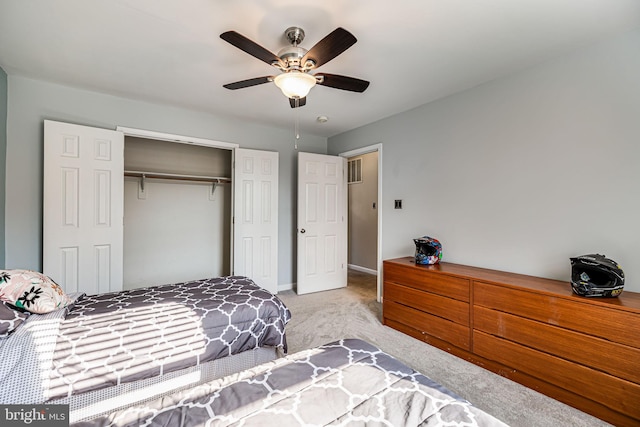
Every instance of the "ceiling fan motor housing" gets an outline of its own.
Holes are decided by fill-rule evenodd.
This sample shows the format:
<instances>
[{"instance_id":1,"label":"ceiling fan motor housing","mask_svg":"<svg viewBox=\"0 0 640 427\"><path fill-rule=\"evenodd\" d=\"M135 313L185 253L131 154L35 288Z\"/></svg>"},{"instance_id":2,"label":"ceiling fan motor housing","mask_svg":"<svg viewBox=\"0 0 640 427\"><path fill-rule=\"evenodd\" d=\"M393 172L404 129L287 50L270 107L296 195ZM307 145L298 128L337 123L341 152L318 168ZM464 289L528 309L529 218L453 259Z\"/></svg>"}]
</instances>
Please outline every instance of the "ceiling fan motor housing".
<instances>
[{"instance_id":1,"label":"ceiling fan motor housing","mask_svg":"<svg viewBox=\"0 0 640 427\"><path fill-rule=\"evenodd\" d=\"M301 68L301 60L307 52L307 50L303 48L295 46L289 46L282 49L278 52L278 56L287 64L287 68Z\"/></svg>"},{"instance_id":2,"label":"ceiling fan motor housing","mask_svg":"<svg viewBox=\"0 0 640 427\"><path fill-rule=\"evenodd\" d=\"M298 27L290 27L285 30L284 34L291 46L285 47L278 52L278 57L287 64L287 70L304 68L302 67L306 64L301 64L301 60L309 50L297 46L304 40L305 35L304 30Z\"/></svg>"}]
</instances>

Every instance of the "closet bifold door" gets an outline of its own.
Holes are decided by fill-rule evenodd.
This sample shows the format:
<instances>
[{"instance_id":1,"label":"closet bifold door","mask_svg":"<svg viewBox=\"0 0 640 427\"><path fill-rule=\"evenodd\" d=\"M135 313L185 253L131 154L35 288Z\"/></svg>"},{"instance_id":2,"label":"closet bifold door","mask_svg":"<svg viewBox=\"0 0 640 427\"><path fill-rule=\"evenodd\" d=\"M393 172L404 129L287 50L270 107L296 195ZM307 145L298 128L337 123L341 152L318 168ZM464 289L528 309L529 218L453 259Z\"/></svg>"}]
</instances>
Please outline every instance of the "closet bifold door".
<instances>
[{"instance_id":1,"label":"closet bifold door","mask_svg":"<svg viewBox=\"0 0 640 427\"><path fill-rule=\"evenodd\" d=\"M123 285L123 165L124 137L122 132L76 125L46 120L44 124L43 241L43 273L49 276L67 292L82 292L93 294L122 290Z\"/></svg>"},{"instance_id":2,"label":"closet bifold door","mask_svg":"<svg viewBox=\"0 0 640 427\"><path fill-rule=\"evenodd\" d=\"M244 149L236 148L235 153L235 167L233 180L234 190L234 239L233 258L234 274L246 276L255 281L258 285L272 293L277 293L278 285L278 153L274 152Z\"/></svg>"}]
</instances>

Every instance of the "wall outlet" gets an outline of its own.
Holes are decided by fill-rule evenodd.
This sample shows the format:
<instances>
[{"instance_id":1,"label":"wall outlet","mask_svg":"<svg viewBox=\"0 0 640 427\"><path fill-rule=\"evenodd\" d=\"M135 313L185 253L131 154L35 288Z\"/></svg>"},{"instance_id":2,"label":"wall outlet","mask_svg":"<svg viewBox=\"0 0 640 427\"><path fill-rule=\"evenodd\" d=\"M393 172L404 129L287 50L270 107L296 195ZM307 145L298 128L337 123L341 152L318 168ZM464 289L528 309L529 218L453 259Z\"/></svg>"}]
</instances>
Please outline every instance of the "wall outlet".
<instances>
[{"instance_id":1,"label":"wall outlet","mask_svg":"<svg viewBox=\"0 0 640 427\"><path fill-rule=\"evenodd\" d=\"M397 209L402 209L402 200L400 199L396 199L395 202L394 208Z\"/></svg>"}]
</instances>

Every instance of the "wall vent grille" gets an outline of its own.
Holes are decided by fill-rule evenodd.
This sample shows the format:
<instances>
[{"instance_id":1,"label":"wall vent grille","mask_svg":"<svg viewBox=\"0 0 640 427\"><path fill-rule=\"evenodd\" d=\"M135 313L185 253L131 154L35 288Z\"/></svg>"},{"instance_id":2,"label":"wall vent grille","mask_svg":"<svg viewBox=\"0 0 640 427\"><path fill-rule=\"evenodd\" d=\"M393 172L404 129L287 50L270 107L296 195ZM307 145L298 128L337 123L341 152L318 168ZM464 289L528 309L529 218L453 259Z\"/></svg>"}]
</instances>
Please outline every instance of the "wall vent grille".
<instances>
[{"instance_id":1,"label":"wall vent grille","mask_svg":"<svg viewBox=\"0 0 640 427\"><path fill-rule=\"evenodd\" d=\"M348 184L361 183L362 181L362 158L356 158L348 160Z\"/></svg>"}]
</instances>

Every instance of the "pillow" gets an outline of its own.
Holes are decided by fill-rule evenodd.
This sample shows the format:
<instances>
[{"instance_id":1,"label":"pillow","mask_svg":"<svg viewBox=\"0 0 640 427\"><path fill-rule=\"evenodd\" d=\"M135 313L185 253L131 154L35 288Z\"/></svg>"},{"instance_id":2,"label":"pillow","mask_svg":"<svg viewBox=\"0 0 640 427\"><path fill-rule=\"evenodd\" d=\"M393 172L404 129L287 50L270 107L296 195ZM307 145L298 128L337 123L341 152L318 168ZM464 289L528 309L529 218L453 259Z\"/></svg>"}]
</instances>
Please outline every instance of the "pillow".
<instances>
[{"instance_id":1,"label":"pillow","mask_svg":"<svg viewBox=\"0 0 640 427\"><path fill-rule=\"evenodd\" d=\"M38 272L27 270L0 270L0 300L7 302L21 309L34 313L42 314L51 312L67 306L71 300L66 296L61 287L48 277Z\"/></svg>"},{"instance_id":2,"label":"pillow","mask_svg":"<svg viewBox=\"0 0 640 427\"><path fill-rule=\"evenodd\" d=\"M29 315L29 312L21 312L15 309L11 308L8 304L4 302L0 302L0 338L6 338L24 322Z\"/></svg>"}]
</instances>

